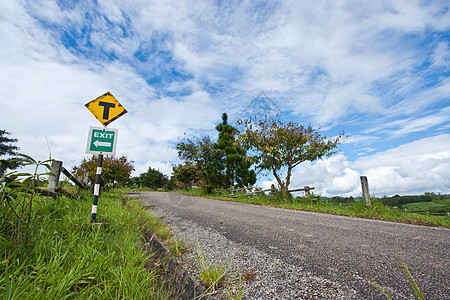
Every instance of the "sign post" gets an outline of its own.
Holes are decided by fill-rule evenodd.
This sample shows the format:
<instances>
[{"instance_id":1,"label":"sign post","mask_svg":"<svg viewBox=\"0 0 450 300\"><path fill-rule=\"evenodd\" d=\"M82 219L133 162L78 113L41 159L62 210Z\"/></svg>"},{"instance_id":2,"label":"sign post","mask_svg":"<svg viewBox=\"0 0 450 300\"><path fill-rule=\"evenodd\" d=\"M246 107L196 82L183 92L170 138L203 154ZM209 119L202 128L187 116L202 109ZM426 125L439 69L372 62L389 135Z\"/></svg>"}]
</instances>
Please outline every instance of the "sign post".
<instances>
[{"instance_id":1,"label":"sign post","mask_svg":"<svg viewBox=\"0 0 450 300\"><path fill-rule=\"evenodd\" d=\"M115 155L118 131L117 129L106 129L107 125L128 112L126 110L109 91L103 95L91 101L85 105L90 112L97 118L104 127L101 128L90 126L89 131L86 153L91 154L98 154L98 160L95 180L93 202L91 214L91 222L94 223L97 215L97 207L100 190L103 155Z\"/></svg>"}]
</instances>

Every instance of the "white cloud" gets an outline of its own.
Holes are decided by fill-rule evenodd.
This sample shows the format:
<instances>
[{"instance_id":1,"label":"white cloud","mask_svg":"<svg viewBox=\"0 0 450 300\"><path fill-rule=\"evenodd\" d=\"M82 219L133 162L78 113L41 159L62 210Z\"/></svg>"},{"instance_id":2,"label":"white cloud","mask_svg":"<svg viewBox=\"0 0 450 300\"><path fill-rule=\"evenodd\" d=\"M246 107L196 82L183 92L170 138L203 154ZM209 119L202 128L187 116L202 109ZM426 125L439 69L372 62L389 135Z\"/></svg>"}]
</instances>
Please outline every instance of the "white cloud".
<instances>
[{"instance_id":1,"label":"white cloud","mask_svg":"<svg viewBox=\"0 0 450 300\"><path fill-rule=\"evenodd\" d=\"M0 34L0 126L12 132L23 152L42 158L47 158L49 146L53 157L72 163L80 160L84 153L88 125L99 125L83 105L109 90L129 112L109 126L119 129L118 155L123 154L136 161L137 173L145 171L149 164L168 174L171 164L177 160L174 147L179 137L199 135L205 132L213 132L222 112L238 112L263 90L283 110L295 116L292 120L304 123L321 123L325 129L351 124L349 143L364 144L362 155L375 150L381 134L395 139L427 130L436 133L448 129L450 79L442 75L442 69L448 70L448 42L439 37L450 29L450 8L444 2L396 1L349 2L305 1L254 2L162 1L151 2L140 0L121 2L106 0L87 2L25 1L0 1ZM407 193L407 186L420 190L433 187L427 178L433 178L437 189L449 188L440 179L445 178L448 156L420 158L409 143L399 158L389 160L389 155L396 156L404 148L398 147L393 155L389 151L360 158L353 162L341 154L312 165L305 164L297 168L295 179L300 186L314 184L325 193L356 194L359 183L352 183L359 174L371 174L375 190L388 193L396 188ZM438 152L437 148L427 149L427 153ZM430 138L429 143L434 143L438 137ZM421 142L414 147L427 147ZM418 172L419 165L426 169ZM384 178L396 179L388 182Z\"/></svg>"},{"instance_id":2,"label":"white cloud","mask_svg":"<svg viewBox=\"0 0 450 300\"><path fill-rule=\"evenodd\" d=\"M371 128L366 130L367 133L383 133L387 134L391 138L395 138L405 136L411 133L420 132L424 131L444 125L450 121L450 107L445 107L445 108L422 117L418 117L414 118L412 117L405 119L400 119L390 122L385 123Z\"/></svg>"},{"instance_id":3,"label":"white cloud","mask_svg":"<svg viewBox=\"0 0 450 300\"><path fill-rule=\"evenodd\" d=\"M410 32L418 32L426 30L428 27L432 27L438 30L448 29L450 25L450 14L448 10L448 2L446 10L441 10L440 7L441 2L426 2L425 5L422 1L399 0L395 1L389 1L384 3L389 9L380 16L380 25L383 27Z\"/></svg>"},{"instance_id":4,"label":"white cloud","mask_svg":"<svg viewBox=\"0 0 450 300\"><path fill-rule=\"evenodd\" d=\"M359 177L363 175L368 177L370 192L378 196L400 194L409 194L429 192L435 192L450 193L450 134L443 134L436 136L422 139L382 152L360 158L353 162L347 161L345 156L341 154L311 164L307 163L302 164L295 169L293 173L291 186L295 187L308 185L316 187L316 192L324 196L338 195L343 196L361 196L361 191Z\"/></svg>"}]
</instances>

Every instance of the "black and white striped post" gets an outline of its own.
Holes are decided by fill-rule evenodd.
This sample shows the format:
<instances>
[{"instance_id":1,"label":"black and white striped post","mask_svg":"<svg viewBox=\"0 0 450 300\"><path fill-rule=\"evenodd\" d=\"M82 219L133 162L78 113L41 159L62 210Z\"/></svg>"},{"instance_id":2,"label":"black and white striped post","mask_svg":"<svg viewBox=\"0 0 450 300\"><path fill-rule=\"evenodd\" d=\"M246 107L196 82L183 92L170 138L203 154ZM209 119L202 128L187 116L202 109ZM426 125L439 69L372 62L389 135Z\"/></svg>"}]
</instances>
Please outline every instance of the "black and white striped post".
<instances>
[{"instance_id":1,"label":"black and white striped post","mask_svg":"<svg viewBox=\"0 0 450 300\"><path fill-rule=\"evenodd\" d=\"M98 156L98 160L96 174L94 188L94 192L92 209L91 216L91 222L94 223L96 218L98 200L100 192L101 177L103 158L103 154L99 154Z\"/></svg>"},{"instance_id":2,"label":"black and white striped post","mask_svg":"<svg viewBox=\"0 0 450 300\"><path fill-rule=\"evenodd\" d=\"M91 154L98 154L98 161L94 189L93 204L91 214L91 222L94 223L96 218L98 200L100 193L101 173L102 171L103 155L115 155L117 136L117 129L106 129L107 125L127 113L127 111L110 92L108 92L84 105L97 119L105 127L101 128L90 126L86 153Z\"/></svg>"}]
</instances>

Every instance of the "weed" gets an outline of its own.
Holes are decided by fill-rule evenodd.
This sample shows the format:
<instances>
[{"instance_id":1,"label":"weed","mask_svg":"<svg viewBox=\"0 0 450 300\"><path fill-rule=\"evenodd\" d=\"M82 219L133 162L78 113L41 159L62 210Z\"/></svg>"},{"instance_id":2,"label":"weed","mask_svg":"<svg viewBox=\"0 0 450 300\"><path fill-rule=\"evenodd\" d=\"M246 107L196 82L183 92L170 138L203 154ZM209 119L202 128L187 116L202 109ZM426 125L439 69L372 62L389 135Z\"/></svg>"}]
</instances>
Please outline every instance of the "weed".
<instances>
[{"instance_id":1,"label":"weed","mask_svg":"<svg viewBox=\"0 0 450 300\"><path fill-rule=\"evenodd\" d=\"M11 237L15 239L15 243L17 247L27 244L30 232L30 225L32 217L33 200L35 199L36 195L35 189L44 182L44 176L53 174L46 172L40 174L39 169L43 166L47 171L50 170L49 160L43 161L37 161L28 155L22 154L18 154L19 158L12 161L18 161L21 165L34 167L34 173L21 173L14 171L6 174L0 178L0 203L3 220L1 226L2 231Z\"/></svg>"},{"instance_id":2,"label":"weed","mask_svg":"<svg viewBox=\"0 0 450 300\"><path fill-rule=\"evenodd\" d=\"M174 255L178 257L182 255L188 251L188 247L185 242L176 235L174 235L168 240L167 244L169 251Z\"/></svg>"},{"instance_id":3,"label":"weed","mask_svg":"<svg viewBox=\"0 0 450 300\"><path fill-rule=\"evenodd\" d=\"M165 241L169 239L171 235L170 229L168 227L161 224L155 228L155 234L161 239Z\"/></svg>"},{"instance_id":4,"label":"weed","mask_svg":"<svg viewBox=\"0 0 450 300\"><path fill-rule=\"evenodd\" d=\"M216 263L215 262L209 263L207 259L202 245L199 251L193 256L196 261L196 265L199 272L197 276L204 284L206 287L206 292L211 294L215 292L219 288L223 285L226 280L226 277L232 262L236 253L232 256L228 262L227 267L220 262Z\"/></svg>"},{"instance_id":5,"label":"weed","mask_svg":"<svg viewBox=\"0 0 450 300\"><path fill-rule=\"evenodd\" d=\"M257 277L257 273L255 269L254 270L253 268L245 272L242 276L243 279L247 281L250 281L256 278Z\"/></svg>"},{"instance_id":6,"label":"weed","mask_svg":"<svg viewBox=\"0 0 450 300\"><path fill-rule=\"evenodd\" d=\"M397 250L395 250L396 254L395 254L397 259L400 263L403 269L402 270L409 283L418 297L420 298L418 299L424 300L425 299L423 295L409 270L406 265L403 261L399 256ZM369 275L370 279L367 280L384 295L385 295L387 299L392 300L392 298L386 288L377 283L373 277Z\"/></svg>"},{"instance_id":7,"label":"weed","mask_svg":"<svg viewBox=\"0 0 450 300\"><path fill-rule=\"evenodd\" d=\"M243 286L242 287L241 277L239 277L237 288L235 284L233 284L232 290L231 292L227 290L226 291L227 294L229 299L232 300L241 300L243 297L245 290Z\"/></svg>"}]
</instances>

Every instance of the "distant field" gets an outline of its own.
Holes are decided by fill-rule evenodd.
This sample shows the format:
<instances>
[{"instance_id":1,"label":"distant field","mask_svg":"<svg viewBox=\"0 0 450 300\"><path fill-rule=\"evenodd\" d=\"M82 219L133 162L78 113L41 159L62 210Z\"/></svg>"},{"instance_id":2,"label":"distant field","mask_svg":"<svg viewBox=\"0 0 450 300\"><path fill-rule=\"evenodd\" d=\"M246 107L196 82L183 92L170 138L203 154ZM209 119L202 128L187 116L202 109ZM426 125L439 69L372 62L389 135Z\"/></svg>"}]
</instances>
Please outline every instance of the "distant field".
<instances>
[{"instance_id":1,"label":"distant field","mask_svg":"<svg viewBox=\"0 0 450 300\"><path fill-rule=\"evenodd\" d=\"M441 200L434 200L431 202L421 202L405 204L403 207L405 207L410 210L424 210L431 209L429 210L436 209L450 211L450 199L445 199Z\"/></svg>"}]
</instances>

